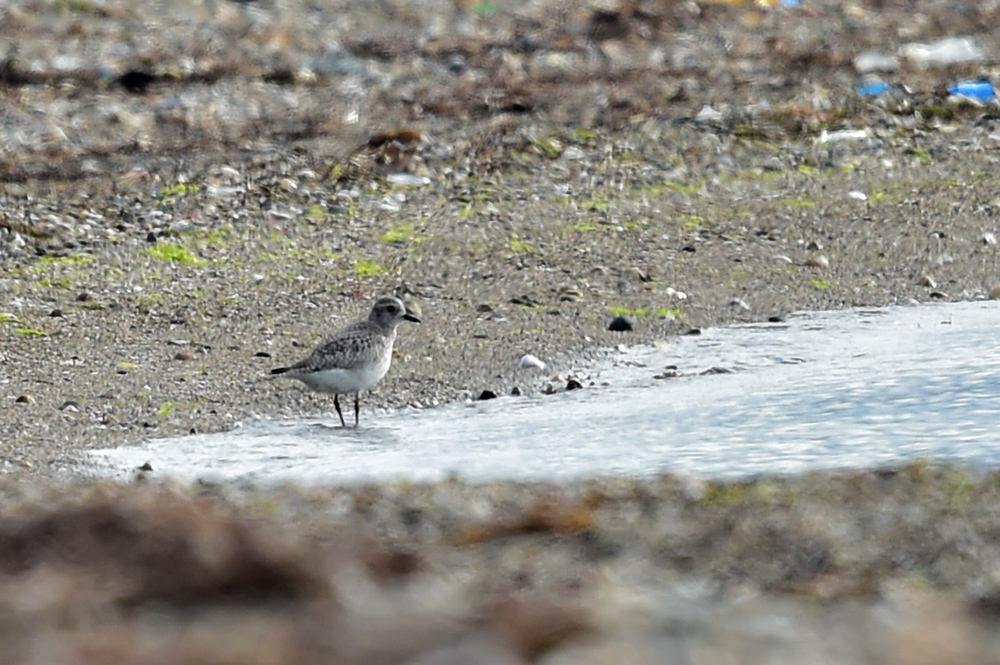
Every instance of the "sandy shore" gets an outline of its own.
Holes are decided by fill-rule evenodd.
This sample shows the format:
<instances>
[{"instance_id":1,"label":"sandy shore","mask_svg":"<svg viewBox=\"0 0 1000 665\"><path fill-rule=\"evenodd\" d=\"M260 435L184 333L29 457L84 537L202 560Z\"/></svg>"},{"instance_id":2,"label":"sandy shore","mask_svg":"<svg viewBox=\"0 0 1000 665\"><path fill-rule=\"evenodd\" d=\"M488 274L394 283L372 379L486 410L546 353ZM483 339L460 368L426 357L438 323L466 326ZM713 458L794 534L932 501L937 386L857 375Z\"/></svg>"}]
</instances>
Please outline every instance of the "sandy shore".
<instances>
[{"instance_id":1,"label":"sandy shore","mask_svg":"<svg viewBox=\"0 0 1000 665\"><path fill-rule=\"evenodd\" d=\"M0 523L2 662L524 662L529 661L740 662L995 662L995 478L957 469L912 468L728 484L601 479L571 487L529 485L315 488L119 486L67 476L81 451L193 431L224 431L245 418L329 413L331 401L262 377L368 310L378 294L395 293L420 307L423 324L401 330L391 372L364 404L364 420L401 405L428 407L481 394L560 387L608 347L656 342L692 328L761 320L798 310L985 298L997 284L999 122L995 108L947 98L947 84L996 73L1000 18L992 3L809 2L796 9L680 2L578 4L352 3L343 6L288 3L51 3L34 0L0 9L0 97L5 115L0 156L0 447L5 513ZM968 35L984 56L945 67L925 66L906 45ZM857 54L892 56L877 75L895 87L879 97L859 96ZM527 378L516 363L527 352L548 362L551 375ZM750 620L757 615L793 623L787 634ZM631 318L631 333L606 329L618 314Z\"/></svg>"}]
</instances>

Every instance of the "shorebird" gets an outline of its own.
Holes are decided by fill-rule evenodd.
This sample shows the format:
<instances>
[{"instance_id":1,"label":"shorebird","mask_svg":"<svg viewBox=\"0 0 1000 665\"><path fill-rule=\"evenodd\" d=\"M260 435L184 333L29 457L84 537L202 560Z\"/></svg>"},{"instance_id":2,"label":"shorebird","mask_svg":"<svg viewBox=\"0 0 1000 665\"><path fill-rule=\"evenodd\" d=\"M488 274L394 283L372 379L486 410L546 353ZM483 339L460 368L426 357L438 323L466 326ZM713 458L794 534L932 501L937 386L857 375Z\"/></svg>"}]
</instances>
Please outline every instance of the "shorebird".
<instances>
[{"instance_id":1,"label":"shorebird","mask_svg":"<svg viewBox=\"0 0 1000 665\"><path fill-rule=\"evenodd\" d=\"M385 296L376 301L367 319L353 323L320 344L310 355L293 365L271 370L271 374L298 380L314 391L334 395L334 405L344 428L346 424L339 402L339 395L354 393L355 427L359 425L360 393L374 386L386 373L390 367L397 326L403 321L421 322L398 298Z\"/></svg>"}]
</instances>

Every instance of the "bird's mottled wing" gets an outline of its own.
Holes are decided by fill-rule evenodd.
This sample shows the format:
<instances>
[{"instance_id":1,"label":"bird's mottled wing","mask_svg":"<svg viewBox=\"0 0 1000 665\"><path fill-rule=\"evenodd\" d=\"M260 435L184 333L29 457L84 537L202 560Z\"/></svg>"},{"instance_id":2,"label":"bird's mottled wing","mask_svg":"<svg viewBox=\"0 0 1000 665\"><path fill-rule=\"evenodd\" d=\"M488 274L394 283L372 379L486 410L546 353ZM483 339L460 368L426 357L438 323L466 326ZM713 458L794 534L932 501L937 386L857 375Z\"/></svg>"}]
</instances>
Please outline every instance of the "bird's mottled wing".
<instances>
[{"instance_id":1,"label":"bird's mottled wing","mask_svg":"<svg viewBox=\"0 0 1000 665\"><path fill-rule=\"evenodd\" d=\"M289 368L293 372L310 372L334 368L352 370L369 364L373 358L378 357L389 339L365 320L351 325L323 342L307 357Z\"/></svg>"}]
</instances>

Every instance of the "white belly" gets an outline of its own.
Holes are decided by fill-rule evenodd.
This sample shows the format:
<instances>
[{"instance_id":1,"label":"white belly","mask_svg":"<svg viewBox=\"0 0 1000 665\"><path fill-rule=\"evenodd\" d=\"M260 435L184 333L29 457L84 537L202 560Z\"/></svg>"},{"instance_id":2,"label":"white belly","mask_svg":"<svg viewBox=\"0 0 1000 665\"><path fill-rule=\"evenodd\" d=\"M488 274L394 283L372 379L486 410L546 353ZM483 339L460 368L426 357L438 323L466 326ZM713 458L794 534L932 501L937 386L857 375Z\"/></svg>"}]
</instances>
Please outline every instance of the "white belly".
<instances>
[{"instance_id":1,"label":"white belly","mask_svg":"<svg viewBox=\"0 0 1000 665\"><path fill-rule=\"evenodd\" d=\"M385 375L389 367L389 361L365 367L350 370L340 369L328 369L294 376L314 391L335 394L357 393L371 388Z\"/></svg>"}]
</instances>

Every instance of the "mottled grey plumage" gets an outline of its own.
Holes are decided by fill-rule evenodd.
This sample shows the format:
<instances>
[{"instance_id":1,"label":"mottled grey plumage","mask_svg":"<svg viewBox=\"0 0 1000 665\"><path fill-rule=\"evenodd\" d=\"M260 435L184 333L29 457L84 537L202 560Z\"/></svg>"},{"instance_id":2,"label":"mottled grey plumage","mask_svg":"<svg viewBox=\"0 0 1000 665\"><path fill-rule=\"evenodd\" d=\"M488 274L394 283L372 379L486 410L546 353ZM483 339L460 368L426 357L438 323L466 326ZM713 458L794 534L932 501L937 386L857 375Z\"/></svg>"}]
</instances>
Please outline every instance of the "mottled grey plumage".
<instances>
[{"instance_id":1,"label":"mottled grey plumage","mask_svg":"<svg viewBox=\"0 0 1000 665\"><path fill-rule=\"evenodd\" d=\"M347 427L337 398L341 394L355 393L355 426L359 424L359 409L360 393L374 386L387 372L391 362L392 350L398 324L405 320L419 323L420 319L407 309L400 299L392 297L381 297L376 302L368 318L350 325L323 342L307 357L292 366L273 369L270 373L298 380L314 391L334 394L334 403L343 426Z\"/></svg>"}]
</instances>

